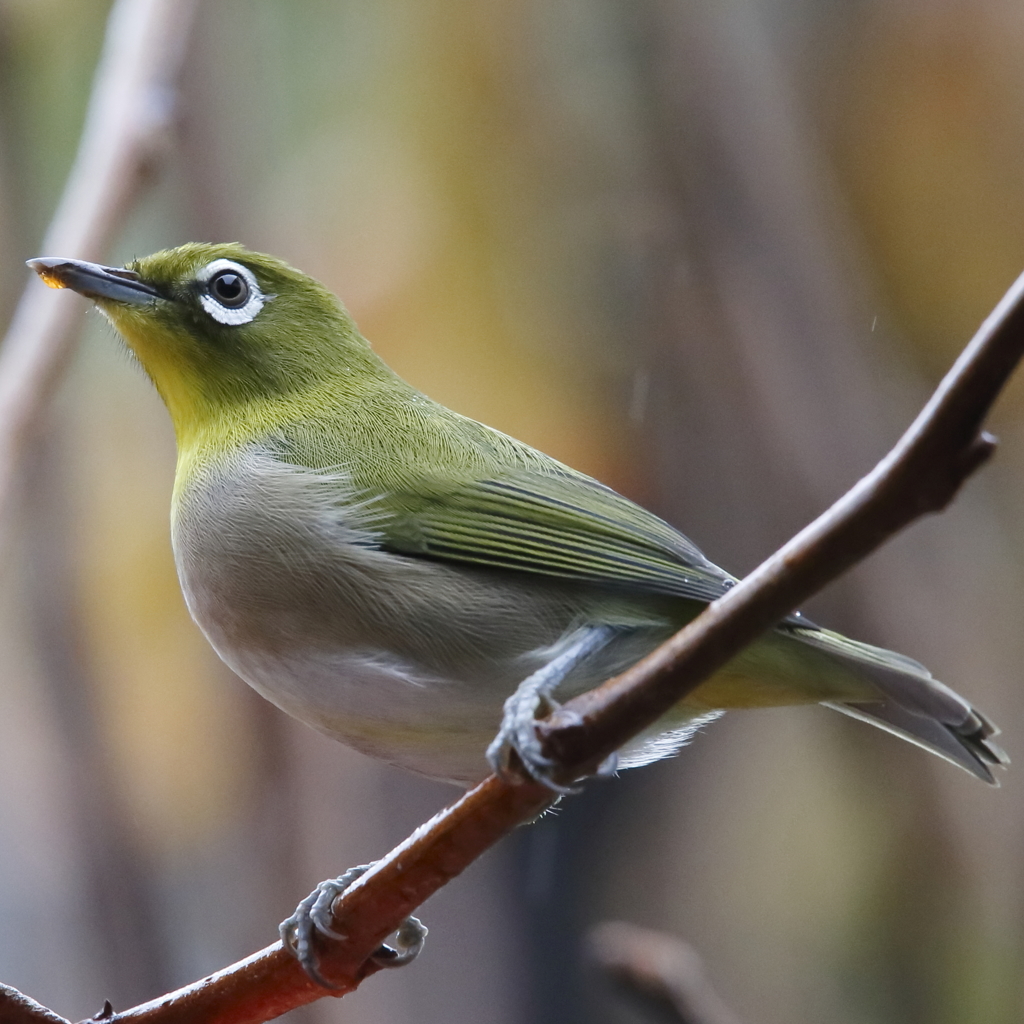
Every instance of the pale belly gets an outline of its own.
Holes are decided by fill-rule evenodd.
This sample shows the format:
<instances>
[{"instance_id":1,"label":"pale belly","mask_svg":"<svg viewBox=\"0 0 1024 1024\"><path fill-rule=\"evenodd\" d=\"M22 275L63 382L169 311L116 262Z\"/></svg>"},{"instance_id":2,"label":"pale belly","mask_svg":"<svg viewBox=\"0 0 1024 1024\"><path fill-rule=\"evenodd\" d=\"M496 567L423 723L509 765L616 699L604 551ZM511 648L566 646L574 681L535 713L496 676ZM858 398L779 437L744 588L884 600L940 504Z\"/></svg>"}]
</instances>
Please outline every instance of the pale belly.
<instances>
[{"instance_id":1,"label":"pale belly","mask_svg":"<svg viewBox=\"0 0 1024 1024\"><path fill-rule=\"evenodd\" d=\"M177 499L171 526L178 572L189 610L219 655L240 676L280 708L322 732L369 755L436 779L472 784L489 772L484 752L499 728L504 701L525 678L553 657L581 626L599 623L619 627L614 640L574 669L556 693L561 699L590 688L646 655L699 609L697 602L521 573L487 570L387 552L375 542L372 514L346 498L344 479L287 465L251 449L193 484ZM868 699L877 691L842 663L782 633L771 632L711 678L622 754L623 768L673 754L699 724L725 708Z\"/></svg>"},{"instance_id":2,"label":"pale belly","mask_svg":"<svg viewBox=\"0 0 1024 1024\"><path fill-rule=\"evenodd\" d=\"M178 501L173 524L175 556L188 608L218 653L237 674L283 710L328 735L371 756L435 778L468 784L488 774L484 751L499 727L504 700L524 678L557 653L564 639L587 620L599 599L603 615L619 616L627 630L604 651L588 660L565 682L565 694L586 690L646 654L673 630L673 624L654 610L618 599L584 585L536 580L524 574L483 571L389 553L374 546L368 530L332 497L338 489L310 486L311 472L284 466L265 455L250 454L240 463L210 475Z\"/></svg>"}]
</instances>

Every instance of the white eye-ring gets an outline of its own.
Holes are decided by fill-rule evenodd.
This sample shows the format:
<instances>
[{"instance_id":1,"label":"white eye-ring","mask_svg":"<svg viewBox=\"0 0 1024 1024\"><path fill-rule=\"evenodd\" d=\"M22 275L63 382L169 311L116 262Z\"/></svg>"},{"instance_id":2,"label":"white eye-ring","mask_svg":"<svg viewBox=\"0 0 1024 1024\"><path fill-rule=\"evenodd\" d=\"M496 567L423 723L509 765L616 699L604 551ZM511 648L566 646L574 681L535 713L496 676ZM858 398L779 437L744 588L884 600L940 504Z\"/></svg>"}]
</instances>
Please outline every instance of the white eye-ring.
<instances>
[{"instance_id":1,"label":"white eye-ring","mask_svg":"<svg viewBox=\"0 0 1024 1024\"><path fill-rule=\"evenodd\" d=\"M239 325L251 322L267 302L276 296L262 294L254 275L247 267L226 259L217 259L205 266L196 276L201 288L199 297L202 308L213 318L224 325Z\"/></svg>"}]
</instances>

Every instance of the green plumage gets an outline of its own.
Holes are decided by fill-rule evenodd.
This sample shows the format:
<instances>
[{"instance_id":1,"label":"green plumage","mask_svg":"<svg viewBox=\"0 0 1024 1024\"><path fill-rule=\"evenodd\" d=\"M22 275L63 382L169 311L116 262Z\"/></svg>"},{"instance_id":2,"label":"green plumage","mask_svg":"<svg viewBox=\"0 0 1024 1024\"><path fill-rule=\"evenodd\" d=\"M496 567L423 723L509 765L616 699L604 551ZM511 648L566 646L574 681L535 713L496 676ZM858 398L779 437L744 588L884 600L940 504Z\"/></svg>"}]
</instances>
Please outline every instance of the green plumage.
<instances>
[{"instance_id":1,"label":"green plumage","mask_svg":"<svg viewBox=\"0 0 1024 1024\"><path fill-rule=\"evenodd\" d=\"M500 723L502 703L523 678L547 664L582 630L614 626L614 639L571 671L560 692L584 690L645 654L735 582L674 528L608 488L512 438L442 407L403 382L376 357L338 301L318 283L276 259L232 245L190 245L138 260L123 273L66 261L38 261L44 277L93 296L150 375L172 414L180 448L173 523L178 572L192 613L224 659L255 687L298 718L367 752L432 776L470 783L487 772L483 751ZM989 766L1003 761L988 721L911 659L840 637L793 616L690 695L666 720L623 755L626 766L671 753L716 709L821 702L903 736L991 781Z\"/></svg>"}]
</instances>

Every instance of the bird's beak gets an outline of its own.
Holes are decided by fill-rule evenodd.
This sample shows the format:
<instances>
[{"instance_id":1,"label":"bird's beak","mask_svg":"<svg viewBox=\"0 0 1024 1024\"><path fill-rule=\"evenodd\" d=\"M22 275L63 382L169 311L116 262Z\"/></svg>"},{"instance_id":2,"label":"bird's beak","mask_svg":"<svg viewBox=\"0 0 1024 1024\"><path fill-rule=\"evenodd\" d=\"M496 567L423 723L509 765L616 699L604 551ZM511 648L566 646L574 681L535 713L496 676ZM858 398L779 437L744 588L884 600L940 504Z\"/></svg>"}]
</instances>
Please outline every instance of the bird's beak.
<instances>
[{"instance_id":1,"label":"bird's beak","mask_svg":"<svg viewBox=\"0 0 1024 1024\"><path fill-rule=\"evenodd\" d=\"M160 295L153 287L143 282L136 272L120 268L113 268L78 260L55 258L38 258L27 261L27 265L38 273L44 283L53 288L67 288L93 299L104 299L129 304L143 305L153 303Z\"/></svg>"}]
</instances>

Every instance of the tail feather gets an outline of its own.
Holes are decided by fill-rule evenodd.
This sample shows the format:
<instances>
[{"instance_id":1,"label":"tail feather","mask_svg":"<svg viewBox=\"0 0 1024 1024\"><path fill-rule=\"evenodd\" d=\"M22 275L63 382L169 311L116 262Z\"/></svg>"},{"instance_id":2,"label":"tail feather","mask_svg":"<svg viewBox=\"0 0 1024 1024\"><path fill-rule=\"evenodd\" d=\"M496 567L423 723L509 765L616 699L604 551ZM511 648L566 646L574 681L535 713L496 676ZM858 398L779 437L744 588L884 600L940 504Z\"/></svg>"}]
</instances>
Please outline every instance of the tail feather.
<instances>
[{"instance_id":1,"label":"tail feather","mask_svg":"<svg viewBox=\"0 0 1024 1024\"><path fill-rule=\"evenodd\" d=\"M914 714L892 701L882 701L869 704L846 704L835 702L824 702L825 706L894 734L964 769L991 785L998 786L998 781L991 772L990 766L1005 766L1008 762L1007 755L988 738L999 731L990 727L988 732L980 730L966 734L947 724Z\"/></svg>"},{"instance_id":2,"label":"tail feather","mask_svg":"<svg viewBox=\"0 0 1024 1024\"><path fill-rule=\"evenodd\" d=\"M1000 732L995 725L950 688L932 677L925 667L906 656L854 641L826 630L792 629L792 633L804 642L832 654L863 673L879 691L879 701L851 702L824 702L826 706L899 736L961 767L990 784L998 785L989 767L1007 765L1010 759L992 739Z\"/></svg>"}]
</instances>

